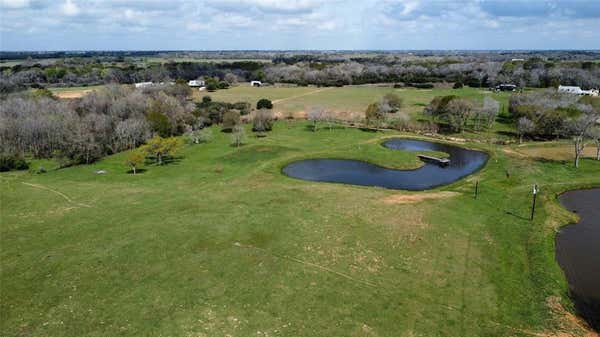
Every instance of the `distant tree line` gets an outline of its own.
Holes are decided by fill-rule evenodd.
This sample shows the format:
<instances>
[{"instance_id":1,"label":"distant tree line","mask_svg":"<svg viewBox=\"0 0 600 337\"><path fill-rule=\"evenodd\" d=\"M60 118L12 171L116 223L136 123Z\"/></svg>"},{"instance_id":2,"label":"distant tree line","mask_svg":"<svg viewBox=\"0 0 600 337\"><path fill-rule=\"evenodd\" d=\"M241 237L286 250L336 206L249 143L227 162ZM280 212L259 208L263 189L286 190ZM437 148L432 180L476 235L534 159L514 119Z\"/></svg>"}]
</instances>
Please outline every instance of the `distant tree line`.
<instances>
[{"instance_id":1,"label":"distant tree line","mask_svg":"<svg viewBox=\"0 0 600 337\"><path fill-rule=\"evenodd\" d=\"M566 51L558 58L534 54L525 59L507 60L508 56L499 54L439 56L426 56L366 53L362 54L289 54L273 55L273 64L255 60L223 62L156 62L138 61L134 58L114 57L73 57L48 61L30 59L15 66L0 66L0 94L21 90L29 87L52 86L79 86L112 83L129 83L149 81L158 82L195 79L201 77L215 80L210 84L215 88L240 81L260 80L273 83L278 82L305 85L336 86L373 83L403 83L425 88L440 82L450 82L473 87L490 87L502 83L511 83L523 87L550 87L560 85L576 85L585 88L600 88L600 64L579 53L572 60Z\"/></svg>"}]
</instances>

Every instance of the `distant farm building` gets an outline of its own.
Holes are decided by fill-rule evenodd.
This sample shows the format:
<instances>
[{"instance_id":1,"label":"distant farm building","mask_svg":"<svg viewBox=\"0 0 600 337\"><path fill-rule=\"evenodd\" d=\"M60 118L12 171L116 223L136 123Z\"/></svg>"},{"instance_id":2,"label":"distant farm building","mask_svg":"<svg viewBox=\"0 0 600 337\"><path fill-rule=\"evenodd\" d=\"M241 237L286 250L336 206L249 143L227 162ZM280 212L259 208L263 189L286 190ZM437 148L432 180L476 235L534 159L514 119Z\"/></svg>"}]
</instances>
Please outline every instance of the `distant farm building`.
<instances>
[{"instance_id":1,"label":"distant farm building","mask_svg":"<svg viewBox=\"0 0 600 337\"><path fill-rule=\"evenodd\" d=\"M497 88L494 88L498 91L515 91L517 90L517 86L513 84L501 84L495 87Z\"/></svg>"},{"instance_id":2,"label":"distant farm building","mask_svg":"<svg viewBox=\"0 0 600 337\"><path fill-rule=\"evenodd\" d=\"M586 90L582 90L580 87L576 86L565 86L559 85L558 90L558 92L565 93L575 94L580 95L597 96L599 95L599 91L594 89Z\"/></svg>"},{"instance_id":3,"label":"distant farm building","mask_svg":"<svg viewBox=\"0 0 600 337\"><path fill-rule=\"evenodd\" d=\"M188 82L188 86L193 87L204 87L205 85L205 81L203 80L191 80Z\"/></svg>"},{"instance_id":4,"label":"distant farm building","mask_svg":"<svg viewBox=\"0 0 600 337\"><path fill-rule=\"evenodd\" d=\"M521 62L526 61L522 58L514 58L510 61L513 62Z\"/></svg>"},{"instance_id":5,"label":"distant farm building","mask_svg":"<svg viewBox=\"0 0 600 337\"><path fill-rule=\"evenodd\" d=\"M252 87L261 87L263 85L261 81L251 81L250 83Z\"/></svg>"},{"instance_id":6,"label":"distant farm building","mask_svg":"<svg viewBox=\"0 0 600 337\"><path fill-rule=\"evenodd\" d=\"M148 87L153 86L153 82L138 82L140 83L135 83L135 88L144 88Z\"/></svg>"}]
</instances>

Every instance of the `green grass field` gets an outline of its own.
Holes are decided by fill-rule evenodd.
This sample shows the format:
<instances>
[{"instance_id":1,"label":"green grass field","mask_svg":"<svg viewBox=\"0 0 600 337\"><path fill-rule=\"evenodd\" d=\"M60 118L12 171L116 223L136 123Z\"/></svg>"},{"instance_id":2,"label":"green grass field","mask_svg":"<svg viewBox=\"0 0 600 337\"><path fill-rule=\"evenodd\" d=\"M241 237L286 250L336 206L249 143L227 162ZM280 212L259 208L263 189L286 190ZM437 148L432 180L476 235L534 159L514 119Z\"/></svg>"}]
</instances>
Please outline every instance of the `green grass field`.
<instances>
[{"instance_id":1,"label":"green grass field","mask_svg":"<svg viewBox=\"0 0 600 337\"><path fill-rule=\"evenodd\" d=\"M122 163L127 153L112 156L92 165L71 167L42 174L19 172L1 174L0 279L0 335L7 336L524 336L564 329L561 317L546 304L555 297L569 309L565 279L554 258L554 234L557 227L574 219L557 205L556 193L573 187L600 185L600 162L585 158L577 171L566 161L538 161L520 156L508 156L502 147L466 143L490 151L491 158L485 168L472 177L429 192L410 192L296 180L280 174L285 163L302 158L321 157L355 158L393 167L411 168L419 164L413 153L388 150L378 145L386 137L403 135L395 132L365 132L355 129L322 129L314 134L301 122L278 122L266 138L249 137L242 148L229 147L229 135L215 131L212 143L185 147L178 161L160 167L147 165L145 173L130 176ZM530 186L534 183L541 185L541 197L535 221L529 222ZM398 203L405 195L433 197L418 203ZM479 179L481 195L476 201L472 195L475 179ZM105 175L94 174L97 169L107 170Z\"/></svg>"},{"instance_id":2,"label":"green grass field","mask_svg":"<svg viewBox=\"0 0 600 337\"><path fill-rule=\"evenodd\" d=\"M254 103L263 97L274 101L274 110L289 112L304 111L313 106L319 106L337 111L359 112L363 114L369 104L377 101L387 93L395 93L404 99L404 110L412 114L419 112L436 96L455 95L482 102L484 96L489 96L499 101L503 107L508 107L509 92L496 93L483 89L474 88L450 89L423 89L405 88L395 89L391 87L375 86L353 86L320 88L316 87L284 87L278 86L268 87L251 87L247 85L239 85L226 90L219 90L209 94L214 100L231 102L240 101L246 101Z\"/></svg>"}]
</instances>

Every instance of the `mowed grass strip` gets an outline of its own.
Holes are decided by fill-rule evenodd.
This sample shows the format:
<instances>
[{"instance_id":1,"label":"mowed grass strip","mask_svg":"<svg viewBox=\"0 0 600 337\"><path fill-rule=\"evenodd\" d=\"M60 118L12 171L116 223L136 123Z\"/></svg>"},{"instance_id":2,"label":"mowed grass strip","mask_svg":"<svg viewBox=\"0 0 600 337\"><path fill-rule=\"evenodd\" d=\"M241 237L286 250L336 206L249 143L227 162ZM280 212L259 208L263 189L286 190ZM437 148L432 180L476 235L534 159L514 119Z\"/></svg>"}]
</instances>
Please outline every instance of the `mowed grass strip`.
<instances>
[{"instance_id":1,"label":"mowed grass strip","mask_svg":"<svg viewBox=\"0 0 600 337\"><path fill-rule=\"evenodd\" d=\"M474 176L430 192L410 192L296 180L280 174L284 164L302 158L339 157L364 160L394 167L415 167L415 154L379 148L379 143L396 132L375 133L341 128L311 132L306 122L278 122L266 138L254 138L249 131L245 146L231 148L229 135L214 131L214 142L186 147L177 161L163 167L147 166L144 173L132 176L123 165L126 153L111 156L95 164L50 171L46 174L10 173L1 174L0 281L0 331L3 336L469 336L518 336L554 330L558 324L545 302L553 296L566 299L566 283L554 259L553 240L556 223L549 225L550 213L567 222L569 213L556 210L555 194L565 188L600 184L600 163L586 158L578 171L570 163L506 156L500 147L486 147L492 156L485 168ZM391 196L436 193L442 191L454 192L447 198L433 198L410 204L385 203ZM538 183L542 189L538 213L534 222L529 221L530 184ZM472 199L474 179L480 180L480 198ZM49 190L35 188L23 183L44 186L68 196L71 202ZM102 176L93 173L100 168L108 172Z\"/></svg>"}]
</instances>

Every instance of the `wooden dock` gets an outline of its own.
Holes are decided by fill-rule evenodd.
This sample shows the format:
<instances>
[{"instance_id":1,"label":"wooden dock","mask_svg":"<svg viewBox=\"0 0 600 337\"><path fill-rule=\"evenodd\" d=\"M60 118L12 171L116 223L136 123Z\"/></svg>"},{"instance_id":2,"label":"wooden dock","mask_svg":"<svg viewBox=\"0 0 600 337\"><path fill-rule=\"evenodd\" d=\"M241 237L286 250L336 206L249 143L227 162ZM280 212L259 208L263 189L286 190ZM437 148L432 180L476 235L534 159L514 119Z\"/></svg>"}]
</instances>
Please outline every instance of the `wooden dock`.
<instances>
[{"instance_id":1,"label":"wooden dock","mask_svg":"<svg viewBox=\"0 0 600 337\"><path fill-rule=\"evenodd\" d=\"M435 163L441 166L445 166L449 165L450 161L449 159L445 158L439 158L431 156L423 155L418 155L418 156L421 160Z\"/></svg>"}]
</instances>

